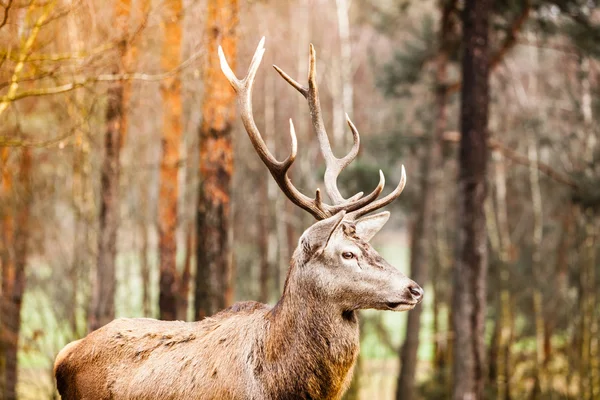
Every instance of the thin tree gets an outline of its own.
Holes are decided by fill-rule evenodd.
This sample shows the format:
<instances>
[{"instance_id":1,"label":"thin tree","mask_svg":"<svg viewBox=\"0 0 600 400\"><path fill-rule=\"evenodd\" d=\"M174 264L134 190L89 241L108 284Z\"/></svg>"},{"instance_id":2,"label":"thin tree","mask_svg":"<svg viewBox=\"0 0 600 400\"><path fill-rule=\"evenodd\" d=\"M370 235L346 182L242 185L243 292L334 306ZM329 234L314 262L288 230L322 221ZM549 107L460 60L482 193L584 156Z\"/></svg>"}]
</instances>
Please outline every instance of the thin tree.
<instances>
[{"instance_id":1,"label":"thin tree","mask_svg":"<svg viewBox=\"0 0 600 400\"><path fill-rule=\"evenodd\" d=\"M446 83L449 45L453 24L452 14L457 1L452 0L442 3L438 41L438 53L435 61L436 65L436 79L437 83L435 129L431 144L423 161L421 189L421 194L411 242L410 275L423 285L428 279L427 265L428 241L433 231L434 203L436 185L436 180L442 159L442 138L447 125L447 109L448 97ZM419 343L420 321L422 306L418 306L408 315L408 319L405 339L400 353L401 367L396 390L396 399L411 400L414 396L414 387Z\"/></svg>"},{"instance_id":2,"label":"thin tree","mask_svg":"<svg viewBox=\"0 0 600 400\"><path fill-rule=\"evenodd\" d=\"M469 400L482 399L485 377L484 324L486 301L487 251L484 203L487 194L486 175L488 153L487 142L488 134L489 78L489 61L488 40L489 20L491 0L465 0L463 12L463 47L461 101L461 111L460 115L461 135L459 155L458 200L458 236L457 259L454 271L452 310L452 325L454 333L453 352L453 399L458 400Z\"/></svg>"},{"instance_id":3,"label":"thin tree","mask_svg":"<svg viewBox=\"0 0 600 400\"><path fill-rule=\"evenodd\" d=\"M101 171L100 220L98 236L98 254L96 276L93 289L91 310L88 316L88 330L95 330L114 319L115 313L115 307L114 300L116 288L115 268L117 251L117 232L120 218L119 211L120 154L125 138L127 127L124 117L126 104L124 81L118 81L111 84L108 90L105 121L104 148L105 152ZM118 56L114 63L112 72L116 74L124 73L127 55L127 28L130 12L131 0L115 0L114 6L115 22L116 29L119 36Z\"/></svg>"},{"instance_id":4,"label":"thin tree","mask_svg":"<svg viewBox=\"0 0 600 400\"><path fill-rule=\"evenodd\" d=\"M180 150L182 135L182 114L181 81L179 75L175 74L162 82L161 90L163 101L163 120L162 153L160 168L160 182L158 206L159 252L160 259L159 298L159 311L160 319L167 320L176 320L179 301L180 279L177 272L176 259L177 249L176 236L178 217L179 182L178 177L181 154ZM164 30L161 64L164 71L174 70L181 62L182 28L180 21L182 9L182 0L166 0L165 5L165 12L163 24Z\"/></svg>"},{"instance_id":5,"label":"thin tree","mask_svg":"<svg viewBox=\"0 0 600 400\"><path fill-rule=\"evenodd\" d=\"M237 45L236 31L238 20L238 0L209 0L207 4L207 17L205 27L206 62L203 70L204 94L202 109L202 120L199 132L200 140L200 181L197 212L197 266L195 296L195 319L200 319L230 304L232 300L232 260L230 240L230 185L233 168L233 159L231 135L232 124L235 113L234 93L221 71L217 54L217 46L221 45L234 70Z\"/></svg>"}]
</instances>

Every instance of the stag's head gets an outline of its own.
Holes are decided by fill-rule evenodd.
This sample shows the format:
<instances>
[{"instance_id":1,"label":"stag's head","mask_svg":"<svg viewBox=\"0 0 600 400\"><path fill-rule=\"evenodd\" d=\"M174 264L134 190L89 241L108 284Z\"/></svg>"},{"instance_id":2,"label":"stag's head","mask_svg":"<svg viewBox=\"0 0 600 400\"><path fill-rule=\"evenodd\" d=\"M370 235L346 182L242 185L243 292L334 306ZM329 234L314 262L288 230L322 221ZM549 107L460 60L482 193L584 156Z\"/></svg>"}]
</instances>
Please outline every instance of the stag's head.
<instances>
[{"instance_id":1,"label":"stag's head","mask_svg":"<svg viewBox=\"0 0 600 400\"><path fill-rule=\"evenodd\" d=\"M345 219L345 211L342 212L316 223L304 232L299 241L299 245L294 255L295 266L290 273L294 275L293 279L303 287L310 288L311 293L318 293L318 297L330 304L335 304L343 311L362 309L375 309L399 311L410 310L422 300L423 290L413 281L383 259L368 242L388 220L390 213L384 212L362 218L355 221Z\"/></svg>"},{"instance_id":2,"label":"stag's head","mask_svg":"<svg viewBox=\"0 0 600 400\"><path fill-rule=\"evenodd\" d=\"M237 94L242 122L256 151L281 189L293 203L312 214L318 221L305 231L299 241L287 280L322 300L341 307L343 311L369 308L400 311L410 310L423 299L423 290L414 282L384 260L368 242L382 228L389 218L389 212L366 215L390 203L400 195L406 182L405 169L401 167L401 179L396 188L386 196L379 198L385 184L383 172L379 173L379 183L371 193L365 196L360 192L348 198L343 197L337 186L337 176L358 154L360 142L359 133L346 114L346 119L353 136L354 146L344 158L338 158L333 155L321 114L316 75L316 59L314 47L310 44L308 87L301 85L276 66L276 71L307 99L312 121L326 165L324 185L331 204L325 203L318 188L314 198L304 195L291 182L287 172L297 156L297 142L293 124L290 119L291 153L285 160L279 161L271 154L262 138L253 118L251 101L254 78L265 50L263 38L258 45L246 77L241 80L237 78L229 66L220 46L219 53L222 70Z\"/></svg>"}]
</instances>

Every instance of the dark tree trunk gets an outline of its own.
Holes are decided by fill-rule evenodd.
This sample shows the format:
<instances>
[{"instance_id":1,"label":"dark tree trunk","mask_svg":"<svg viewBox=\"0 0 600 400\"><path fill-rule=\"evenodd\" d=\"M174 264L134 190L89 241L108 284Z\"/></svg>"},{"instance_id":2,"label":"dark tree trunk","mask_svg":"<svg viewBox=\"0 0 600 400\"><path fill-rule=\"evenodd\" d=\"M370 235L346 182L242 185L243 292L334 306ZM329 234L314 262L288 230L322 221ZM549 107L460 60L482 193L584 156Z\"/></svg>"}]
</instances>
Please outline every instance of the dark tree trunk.
<instances>
[{"instance_id":1,"label":"dark tree trunk","mask_svg":"<svg viewBox=\"0 0 600 400\"><path fill-rule=\"evenodd\" d=\"M104 144L105 152L101 172L101 190L98 241L98 252L96 278L93 290L92 304L88 323L90 331L96 330L114 319L115 314L114 301L116 286L115 268L117 248L117 231L119 223L119 190L120 168L120 155L122 138L121 131L121 125L123 98L123 88L121 83L114 83L108 92L106 119L106 127Z\"/></svg>"},{"instance_id":2,"label":"dark tree trunk","mask_svg":"<svg viewBox=\"0 0 600 400\"><path fill-rule=\"evenodd\" d=\"M453 369L453 399L458 400L482 399L485 379L484 324L486 301L487 255L487 240L484 209L484 202L487 194L486 175L488 154L487 139L489 88L488 22L491 5L490 0L465 0L463 14L463 56L461 106L461 134L459 164L459 198L457 260L454 272L453 287L452 324L454 332Z\"/></svg>"},{"instance_id":3,"label":"dark tree trunk","mask_svg":"<svg viewBox=\"0 0 600 400\"><path fill-rule=\"evenodd\" d=\"M179 296L178 315L177 320L187 320L187 316L189 301L189 293L191 277L192 259L192 253L194 250L193 244L194 226L191 222L187 228L186 239L186 250L183 270L181 276L180 281Z\"/></svg>"},{"instance_id":4,"label":"dark tree trunk","mask_svg":"<svg viewBox=\"0 0 600 400\"><path fill-rule=\"evenodd\" d=\"M231 132L232 123L235 113L235 94L221 71L217 55L217 45L222 46L232 68L235 69L235 59L237 44L236 30L238 17L238 0L209 0L207 5L206 36L206 50L207 58L204 70L205 95L202 108L202 122L200 128L200 180L197 214L197 266L195 300L195 319L200 319L228 306L232 301L232 258L230 240L230 186L233 163Z\"/></svg>"},{"instance_id":5,"label":"dark tree trunk","mask_svg":"<svg viewBox=\"0 0 600 400\"><path fill-rule=\"evenodd\" d=\"M451 12L454 7L454 1L448 1L442 9L439 39L439 48L436 63L436 77L438 85L436 96L436 119L435 131L425 159L423 161L420 203L413 233L411 251L410 274L411 278L423 286L427 283L428 277L427 265L428 241L431 236L434 211L434 206L433 202L435 197L436 179L442 159L442 139L447 123L447 94L445 86L448 54L446 52L448 47L446 42L449 38L451 30ZM401 367L396 390L396 399L412 400L414 396L415 380L419 342L420 320L423 305L419 305L408 314L408 319L405 339L400 353Z\"/></svg>"},{"instance_id":6,"label":"dark tree trunk","mask_svg":"<svg viewBox=\"0 0 600 400\"><path fill-rule=\"evenodd\" d=\"M117 251L117 232L120 218L119 209L120 154L126 133L127 125L124 119L125 111L125 87L124 82L114 82L107 92L107 99L104 144L105 152L101 170L101 190L98 241L98 254L96 270L96 277L93 287L91 310L88 315L88 328L91 332L101 327L114 319L115 313L114 299L116 288L115 268ZM130 0L115 0L115 18L120 41L118 46L119 58L114 67L114 73L122 73L126 64L127 46L127 26L130 10Z\"/></svg>"}]
</instances>

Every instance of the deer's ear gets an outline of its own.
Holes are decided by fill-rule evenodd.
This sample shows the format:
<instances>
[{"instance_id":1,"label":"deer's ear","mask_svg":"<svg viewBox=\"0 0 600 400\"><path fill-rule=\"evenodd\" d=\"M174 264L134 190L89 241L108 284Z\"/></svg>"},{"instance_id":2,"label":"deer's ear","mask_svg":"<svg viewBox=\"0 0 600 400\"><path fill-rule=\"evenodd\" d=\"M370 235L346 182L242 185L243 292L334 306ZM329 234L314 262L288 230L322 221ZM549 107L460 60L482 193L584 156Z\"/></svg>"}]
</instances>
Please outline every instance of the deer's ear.
<instances>
[{"instance_id":1,"label":"deer's ear","mask_svg":"<svg viewBox=\"0 0 600 400\"><path fill-rule=\"evenodd\" d=\"M341 223L345 215L345 211L341 211L333 216L316 223L306 230L300 239L300 245L305 254L312 254L320 249L324 249L332 235Z\"/></svg>"},{"instance_id":2,"label":"deer's ear","mask_svg":"<svg viewBox=\"0 0 600 400\"><path fill-rule=\"evenodd\" d=\"M388 220L391 214L387 211L379 213L359 219L355 222L356 228L356 232L359 237L368 242L385 224Z\"/></svg>"}]
</instances>

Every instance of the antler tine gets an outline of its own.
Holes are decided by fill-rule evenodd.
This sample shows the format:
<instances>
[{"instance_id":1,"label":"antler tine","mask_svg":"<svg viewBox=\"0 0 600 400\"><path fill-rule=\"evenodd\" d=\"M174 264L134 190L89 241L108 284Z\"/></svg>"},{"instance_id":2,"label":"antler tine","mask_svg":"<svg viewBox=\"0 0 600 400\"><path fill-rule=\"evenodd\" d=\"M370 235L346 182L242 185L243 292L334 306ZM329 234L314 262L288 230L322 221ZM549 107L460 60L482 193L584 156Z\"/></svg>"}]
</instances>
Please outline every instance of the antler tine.
<instances>
[{"instance_id":1,"label":"antler tine","mask_svg":"<svg viewBox=\"0 0 600 400\"><path fill-rule=\"evenodd\" d=\"M337 186L337 178L341 172L356 156L358 152L360 144L360 140L358 132L346 114L346 117L352 131L354 142L353 146L349 153L344 157L339 159L334 156L331 147L326 131L322 117L316 75L316 52L314 46L310 44L308 84L308 88L300 84L278 67L274 65L275 70L293 87L301 93L308 101L312 122L317 135L321 151L326 163L326 170L324 178L325 188L329 196L335 205L347 204L359 199L362 195L357 194L347 199L342 196Z\"/></svg>"},{"instance_id":2,"label":"antler tine","mask_svg":"<svg viewBox=\"0 0 600 400\"><path fill-rule=\"evenodd\" d=\"M323 219L332 215L321 205L320 198L312 199L304 195L294 187L287 173L297 155L297 141L293 124L290 118L291 154L283 161L278 161L269 151L254 121L252 109L252 91L255 76L265 51L264 46L264 36L258 45L245 78L241 80L236 77L226 60L220 45L218 51L222 71L236 92L242 121L253 146L277 183L286 196L295 204L309 212L317 219Z\"/></svg>"},{"instance_id":3,"label":"antler tine","mask_svg":"<svg viewBox=\"0 0 600 400\"><path fill-rule=\"evenodd\" d=\"M281 69L275 65L273 66L278 73L293 87L297 90L307 99L314 128L316 132L322 154L326 162L326 168L324 180L326 190L333 203L332 210L336 211L344 209L348 211L356 210L375 200L379 195L383 189L386 180L380 171L380 181L376 188L367 196L363 198L361 192L354 195L347 199L344 199L337 186L337 178L343 169L347 167L355 158L359 152L360 142L360 136L358 131L346 113L346 120L349 126L353 136L353 146L349 153L344 157L339 159L334 156L331 147L324 125L321 113L316 74L316 52L314 47L311 43L310 47L309 64L308 87L301 85Z\"/></svg>"},{"instance_id":4,"label":"antler tine","mask_svg":"<svg viewBox=\"0 0 600 400\"><path fill-rule=\"evenodd\" d=\"M282 191L292 202L310 213L318 220L327 218L344 209L350 218L355 219L388 204L400 195L406 181L404 167L402 167L402 178L397 188L383 199L376 200L382 191L386 180L381 170L379 184L370 194L364 197L362 191L345 200L337 189L337 176L358 154L360 139L359 132L346 114L346 118L354 139L353 147L345 157L338 159L333 155L322 118L316 82L316 60L314 46L310 47L309 88L304 87L290 77L278 67L274 66L283 78L307 98L314 128L317 134L321 151L326 161L325 184L327 193L334 203L333 205L323 203L320 190L318 188L314 199L301 193L292 183L287 173L297 155L297 140L293 123L290 118L291 153L285 160L279 161L270 153L254 121L252 110L252 90L255 77L265 51L263 37L257 47L246 76L241 80L237 78L230 67L220 46L218 50L221 68L237 95L241 118L253 146Z\"/></svg>"},{"instance_id":5,"label":"antler tine","mask_svg":"<svg viewBox=\"0 0 600 400\"><path fill-rule=\"evenodd\" d=\"M351 220L356 220L362 216L385 206L400 196L405 186L406 182L406 174L404 166L402 164L401 171L401 178L399 183L397 187L390 193L386 196L382 198L352 212L347 214L347 218Z\"/></svg>"}]
</instances>

